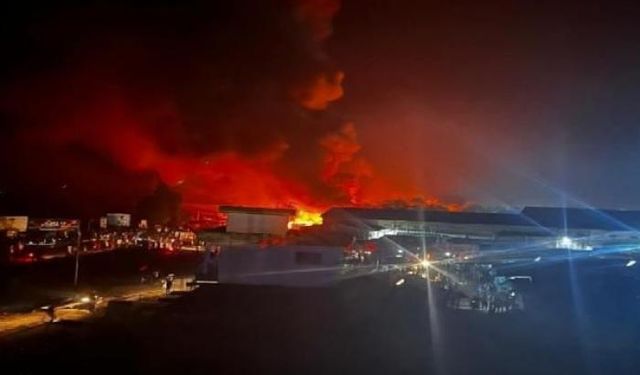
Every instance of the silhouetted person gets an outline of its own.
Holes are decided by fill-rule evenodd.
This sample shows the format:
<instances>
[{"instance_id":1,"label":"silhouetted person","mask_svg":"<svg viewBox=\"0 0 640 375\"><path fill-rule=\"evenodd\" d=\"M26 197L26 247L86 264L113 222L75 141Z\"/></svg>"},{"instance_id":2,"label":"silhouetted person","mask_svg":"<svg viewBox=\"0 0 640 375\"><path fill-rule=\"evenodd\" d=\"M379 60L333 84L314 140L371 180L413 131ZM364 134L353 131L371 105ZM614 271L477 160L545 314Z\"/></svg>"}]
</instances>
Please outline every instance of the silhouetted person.
<instances>
[{"instance_id":1,"label":"silhouetted person","mask_svg":"<svg viewBox=\"0 0 640 375\"><path fill-rule=\"evenodd\" d=\"M56 321L55 314L55 306L51 305L49 305L42 308L42 310L46 313L48 318L49 318L49 323L52 323Z\"/></svg>"},{"instance_id":2,"label":"silhouetted person","mask_svg":"<svg viewBox=\"0 0 640 375\"><path fill-rule=\"evenodd\" d=\"M171 274L165 278L165 283L164 281L166 295L169 295L172 289L173 283L173 275Z\"/></svg>"}]
</instances>

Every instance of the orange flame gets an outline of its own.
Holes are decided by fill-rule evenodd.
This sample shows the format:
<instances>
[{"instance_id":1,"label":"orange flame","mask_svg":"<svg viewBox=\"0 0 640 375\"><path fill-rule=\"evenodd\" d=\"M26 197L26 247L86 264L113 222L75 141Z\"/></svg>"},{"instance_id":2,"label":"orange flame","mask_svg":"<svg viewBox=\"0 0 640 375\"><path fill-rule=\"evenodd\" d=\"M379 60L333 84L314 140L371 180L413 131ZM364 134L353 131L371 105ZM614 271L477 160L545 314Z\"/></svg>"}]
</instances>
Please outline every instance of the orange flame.
<instances>
[{"instance_id":1,"label":"orange flame","mask_svg":"<svg viewBox=\"0 0 640 375\"><path fill-rule=\"evenodd\" d=\"M310 226L315 225L321 225L323 221L321 212L310 211L299 209L294 217L289 221L288 226L289 229L294 229L302 227Z\"/></svg>"}]
</instances>

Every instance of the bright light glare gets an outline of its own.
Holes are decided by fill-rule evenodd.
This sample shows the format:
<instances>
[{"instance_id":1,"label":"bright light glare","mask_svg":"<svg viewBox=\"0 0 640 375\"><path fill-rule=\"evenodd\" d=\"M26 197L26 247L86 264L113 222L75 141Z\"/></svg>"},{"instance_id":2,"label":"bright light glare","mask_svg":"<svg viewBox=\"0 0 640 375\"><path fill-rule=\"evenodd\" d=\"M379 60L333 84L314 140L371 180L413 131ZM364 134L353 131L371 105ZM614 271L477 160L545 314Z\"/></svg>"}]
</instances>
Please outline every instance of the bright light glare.
<instances>
[{"instance_id":1,"label":"bright light glare","mask_svg":"<svg viewBox=\"0 0 640 375\"><path fill-rule=\"evenodd\" d=\"M539 256L535 258L534 261L535 262L539 262L541 260L541 256Z\"/></svg>"},{"instance_id":2,"label":"bright light glare","mask_svg":"<svg viewBox=\"0 0 640 375\"><path fill-rule=\"evenodd\" d=\"M83 296L80 300L80 302L85 303L87 303L91 301L91 298L87 296Z\"/></svg>"},{"instance_id":3,"label":"bright light glare","mask_svg":"<svg viewBox=\"0 0 640 375\"><path fill-rule=\"evenodd\" d=\"M561 249L576 250L585 251L589 251L593 250L593 246L584 243L578 240L571 238L567 236L562 236L557 239L556 244L556 248Z\"/></svg>"},{"instance_id":4,"label":"bright light glare","mask_svg":"<svg viewBox=\"0 0 640 375\"><path fill-rule=\"evenodd\" d=\"M307 211L300 209L296 211L296 215L289 221L288 226L289 229L293 229L307 226L318 225L322 225L322 213L318 212Z\"/></svg>"},{"instance_id":5,"label":"bright light glare","mask_svg":"<svg viewBox=\"0 0 640 375\"><path fill-rule=\"evenodd\" d=\"M403 278L401 279L399 279L395 284L396 286L400 286L404 284L405 283L405 279Z\"/></svg>"},{"instance_id":6,"label":"bright light glare","mask_svg":"<svg viewBox=\"0 0 640 375\"><path fill-rule=\"evenodd\" d=\"M631 267L635 265L636 264L636 260L632 260L634 259L630 260L627 262L625 266L627 267Z\"/></svg>"},{"instance_id":7,"label":"bright light glare","mask_svg":"<svg viewBox=\"0 0 640 375\"><path fill-rule=\"evenodd\" d=\"M451 255L451 253L449 252L445 252L445 256L448 257L452 256Z\"/></svg>"},{"instance_id":8,"label":"bright light glare","mask_svg":"<svg viewBox=\"0 0 640 375\"><path fill-rule=\"evenodd\" d=\"M426 268L427 267L431 264L430 263L428 260L422 260L421 263L422 266Z\"/></svg>"}]
</instances>

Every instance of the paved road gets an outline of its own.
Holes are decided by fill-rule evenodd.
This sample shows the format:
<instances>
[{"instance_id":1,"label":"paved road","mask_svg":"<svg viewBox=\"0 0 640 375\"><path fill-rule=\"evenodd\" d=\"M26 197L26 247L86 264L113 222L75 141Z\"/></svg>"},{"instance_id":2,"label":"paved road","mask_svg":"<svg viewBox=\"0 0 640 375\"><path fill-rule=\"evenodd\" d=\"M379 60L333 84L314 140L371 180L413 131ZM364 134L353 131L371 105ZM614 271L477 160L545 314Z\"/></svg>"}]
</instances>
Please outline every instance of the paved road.
<instances>
[{"instance_id":1,"label":"paved road","mask_svg":"<svg viewBox=\"0 0 640 375\"><path fill-rule=\"evenodd\" d=\"M129 285L115 288L112 293L107 296L103 296L96 307L96 311L93 313L88 310L86 305L76 301L66 303L55 307L55 315L58 320L81 320L86 319L98 314L108 305L109 301L116 300L150 300L159 298L166 294L160 282L154 283ZM0 315L0 337L12 334L23 330L40 326L49 323L50 319L44 310L36 310L24 313L4 314ZM175 279L173 290L178 291L187 290L187 283L190 278L185 277Z\"/></svg>"}]
</instances>

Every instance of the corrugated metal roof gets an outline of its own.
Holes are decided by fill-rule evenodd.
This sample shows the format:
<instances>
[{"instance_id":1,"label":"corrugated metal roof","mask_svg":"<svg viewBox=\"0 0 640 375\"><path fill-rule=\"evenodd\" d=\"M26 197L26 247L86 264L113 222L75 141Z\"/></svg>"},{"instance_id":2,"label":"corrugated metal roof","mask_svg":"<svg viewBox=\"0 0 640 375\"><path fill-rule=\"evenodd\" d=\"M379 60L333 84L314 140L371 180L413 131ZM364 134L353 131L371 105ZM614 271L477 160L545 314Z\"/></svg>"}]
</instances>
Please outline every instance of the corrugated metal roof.
<instances>
[{"instance_id":1,"label":"corrugated metal roof","mask_svg":"<svg viewBox=\"0 0 640 375\"><path fill-rule=\"evenodd\" d=\"M640 211L611 210L597 209L567 208L555 207L526 207L522 210L522 214L541 226L556 228L564 228L566 222L566 227L570 229L591 229L598 230L619 231L638 230L640 227Z\"/></svg>"},{"instance_id":2,"label":"corrugated metal roof","mask_svg":"<svg viewBox=\"0 0 640 375\"><path fill-rule=\"evenodd\" d=\"M330 219L333 217L346 217L350 216L363 220L389 220L410 221L441 222L459 224L511 225L514 226L529 226L533 225L530 221L518 214L506 213L455 212L417 209L412 208L408 209L378 208L352 208L333 208L326 212L322 217Z\"/></svg>"},{"instance_id":3,"label":"corrugated metal roof","mask_svg":"<svg viewBox=\"0 0 640 375\"><path fill-rule=\"evenodd\" d=\"M327 220L337 219L384 220L431 222L438 222L456 224L502 225L509 226L530 226L559 229L566 227L570 229L583 229L617 231L640 230L640 211L607 210L549 207L526 207L519 213L450 212L412 208L401 209L387 208L361 208L343 207L329 209L323 216Z\"/></svg>"}]
</instances>

